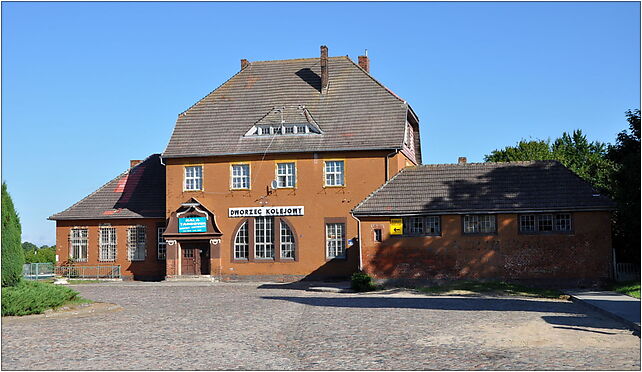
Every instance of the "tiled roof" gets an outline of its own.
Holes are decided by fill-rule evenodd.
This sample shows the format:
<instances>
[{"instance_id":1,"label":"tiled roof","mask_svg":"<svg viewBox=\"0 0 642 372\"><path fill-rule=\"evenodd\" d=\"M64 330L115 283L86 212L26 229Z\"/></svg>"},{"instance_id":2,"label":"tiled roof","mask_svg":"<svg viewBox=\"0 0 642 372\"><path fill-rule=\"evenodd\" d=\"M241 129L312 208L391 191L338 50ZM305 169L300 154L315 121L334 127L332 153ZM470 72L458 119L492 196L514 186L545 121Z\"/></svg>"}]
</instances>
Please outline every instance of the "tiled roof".
<instances>
[{"instance_id":1,"label":"tiled roof","mask_svg":"<svg viewBox=\"0 0 642 372\"><path fill-rule=\"evenodd\" d=\"M402 149L408 105L372 77L347 57L330 57L328 62L329 86L326 92L321 93L320 58L275 61L253 62L179 116L169 143L162 156L173 157L273 152L307 152L337 150L383 149ZM303 106L324 134L309 136L270 136L266 137L244 136L247 131L276 107L294 107Z\"/></svg>"},{"instance_id":2,"label":"tiled roof","mask_svg":"<svg viewBox=\"0 0 642 372\"><path fill-rule=\"evenodd\" d=\"M608 197L596 194L591 186L557 161L532 161L530 162L484 163L428 165L405 168L354 208L353 213L357 215L406 215L430 213L451 213L517 211L592 210L604 210L613 209L614 203Z\"/></svg>"},{"instance_id":3,"label":"tiled roof","mask_svg":"<svg viewBox=\"0 0 642 372\"><path fill-rule=\"evenodd\" d=\"M165 218L165 168L160 162L159 153L150 156L142 162L113 179L91 194L62 212L53 215L48 219L55 220L104 219L145 218Z\"/></svg>"}]
</instances>

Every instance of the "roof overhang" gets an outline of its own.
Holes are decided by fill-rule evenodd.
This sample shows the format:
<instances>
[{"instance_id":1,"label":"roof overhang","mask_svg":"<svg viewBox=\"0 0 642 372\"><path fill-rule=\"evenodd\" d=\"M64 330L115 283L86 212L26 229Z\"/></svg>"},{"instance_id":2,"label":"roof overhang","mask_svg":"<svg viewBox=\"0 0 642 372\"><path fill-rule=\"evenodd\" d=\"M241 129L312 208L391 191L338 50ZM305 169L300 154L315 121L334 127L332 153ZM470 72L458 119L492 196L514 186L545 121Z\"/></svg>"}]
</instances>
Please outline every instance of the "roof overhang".
<instances>
[{"instance_id":1,"label":"roof overhang","mask_svg":"<svg viewBox=\"0 0 642 372\"><path fill-rule=\"evenodd\" d=\"M348 148L327 149L310 151L298 150L280 151L268 152L271 154L302 153L311 153L332 152L343 151L341 152L356 151L386 151L401 150L403 147L388 147L386 148ZM264 151L252 151L250 152L219 153L188 154L184 155L161 155L161 157L165 159L186 158L211 157L229 156L250 155L264 154Z\"/></svg>"}]
</instances>

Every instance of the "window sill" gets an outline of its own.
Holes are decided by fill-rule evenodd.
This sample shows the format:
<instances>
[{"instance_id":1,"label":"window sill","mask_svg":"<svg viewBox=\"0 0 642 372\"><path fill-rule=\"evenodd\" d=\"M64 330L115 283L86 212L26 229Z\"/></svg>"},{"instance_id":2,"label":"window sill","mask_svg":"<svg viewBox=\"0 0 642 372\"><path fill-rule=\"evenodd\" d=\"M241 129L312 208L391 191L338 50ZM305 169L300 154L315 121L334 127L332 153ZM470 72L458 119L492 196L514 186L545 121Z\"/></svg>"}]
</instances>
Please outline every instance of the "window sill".
<instances>
[{"instance_id":1,"label":"window sill","mask_svg":"<svg viewBox=\"0 0 642 372\"><path fill-rule=\"evenodd\" d=\"M326 257L326 262L335 261L345 261L347 260L347 256L341 256L339 257Z\"/></svg>"},{"instance_id":2,"label":"window sill","mask_svg":"<svg viewBox=\"0 0 642 372\"><path fill-rule=\"evenodd\" d=\"M200 189L188 190L184 189L183 192L202 192L203 190L204 189Z\"/></svg>"},{"instance_id":3,"label":"window sill","mask_svg":"<svg viewBox=\"0 0 642 372\"><path fill-rule=\"evenodd\" d=\"M344 188L347 186L343 185L340 185L334 186L324 185L323 188Z\"/></svg>"},{"instance_id":4,"label":"window sill","mask_svg":"<svg viewBox=\"0 0 642 372\"><path fill-rule=\"evenodd\" d=\"M228 190L233 191L251 191L251 188L231 188Z\"/></svg>"}]
</instances>

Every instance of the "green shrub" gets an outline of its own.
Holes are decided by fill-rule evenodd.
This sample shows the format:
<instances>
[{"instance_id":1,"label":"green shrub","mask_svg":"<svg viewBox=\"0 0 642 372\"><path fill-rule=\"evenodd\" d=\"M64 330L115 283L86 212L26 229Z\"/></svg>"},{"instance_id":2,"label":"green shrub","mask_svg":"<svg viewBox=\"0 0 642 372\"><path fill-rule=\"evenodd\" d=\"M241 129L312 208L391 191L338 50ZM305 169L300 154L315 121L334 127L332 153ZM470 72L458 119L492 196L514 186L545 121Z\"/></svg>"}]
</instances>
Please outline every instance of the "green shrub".
<instances>
[{"instance_id":1,"label":"green shrub","mask_svg":"<svg viewBox=\"0 0 642 372\"><path fill-rule=\"evenodd\" d=\"M376 287L373 282L371 277L367 274L362 272L357 272L351 275L351 285L352 289L358 292L372 291L376 289Z\"/></svg>"},{"instance_id":2,"label":"green shrub","mask_svg":"<svg viewBox=\"0 0 642 372\"><path fill-rule=\"evenodd\" d=\"M22 272L24 261L24 254L21 243L21 225L5 183L3 181L1 191L1 217L2 221L1 254L1 275L2 287L13 286L19 282L22 276Z\"/></svg>"},{"instance_id":3,"label":"green shrub","mask_svg":"<svg viewBox=\"0 0 642 372\"><path fill-rule=\"evenodd\" d=\"M2 299L1 308L2 316L20 315L39 314L50 308L58 307L67 302L80 299L77 292L69 288L63 286L33 281L22 280L15 286L2 288Z\"/></svg>"},{"instance_id":4,"label":"green shrub","mask_svg":"<svg viewBox=\"0 0 642 372\"><path fill-rule=\"evenodd\" d=\"M25 251L25 263L51 263L55 264L55 246L51 246L53 247L40 248L34 251Z\"/></svg>"}]
</instances>

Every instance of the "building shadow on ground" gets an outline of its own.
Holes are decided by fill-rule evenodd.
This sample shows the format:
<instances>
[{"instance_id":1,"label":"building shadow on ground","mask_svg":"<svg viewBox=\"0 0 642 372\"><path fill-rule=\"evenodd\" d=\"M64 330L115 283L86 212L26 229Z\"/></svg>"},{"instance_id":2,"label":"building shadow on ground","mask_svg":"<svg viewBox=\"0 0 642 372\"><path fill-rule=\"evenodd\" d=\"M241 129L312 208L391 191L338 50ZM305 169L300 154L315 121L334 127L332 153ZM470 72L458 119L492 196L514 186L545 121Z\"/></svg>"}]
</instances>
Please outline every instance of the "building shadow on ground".
<instances>
[{"instance_id":1,"label":"building shadow on ground","mask_svg":"<svg viewBox=\"0 0 642 372\"><path fill-rule=\"evenodd\" d=\"M626 325L611 319L595 314L587 313L575 303L563 301L543 301L515 298L484 298L463 296L459 297L411 297L384 297L367 295L363 297L352 296L338 297L261 296L262 299L276 301L287 301L311 306L374 309L406 309L429 310L458 311L499 311L503 312L512 311L557 314L569 314L567 315L541 315L544 321L556 328L607 334L603 329L615 329L622 330L629 329ZM596 328L601 330L584 329L586 328Z\"/></svg>"}]
</instances>

